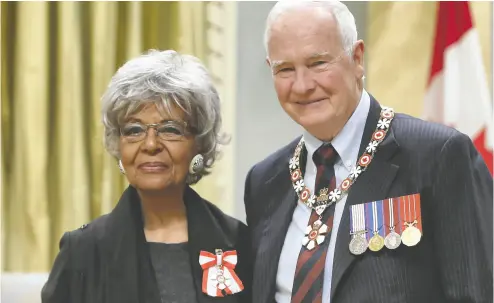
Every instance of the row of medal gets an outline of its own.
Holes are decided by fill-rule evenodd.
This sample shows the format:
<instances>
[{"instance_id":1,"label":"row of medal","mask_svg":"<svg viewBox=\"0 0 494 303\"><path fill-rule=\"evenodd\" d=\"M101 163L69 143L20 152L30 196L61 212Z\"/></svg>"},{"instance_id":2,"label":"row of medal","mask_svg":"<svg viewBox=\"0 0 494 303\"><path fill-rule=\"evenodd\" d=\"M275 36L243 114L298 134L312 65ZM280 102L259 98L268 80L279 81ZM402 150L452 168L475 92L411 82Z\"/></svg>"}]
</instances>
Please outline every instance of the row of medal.
<instances>
[{"instance_id":1,"label":"row of medal","mask_svg":"<svg viewBox=\"0 0 494 303\"><path fill-rule=\"evenodd\" d=\"M350 233L352 238L349 245L350 252L355 255L359 255L365 252L368 248L372 251L376 252L381 250L384 246L390 249L395 249L399 247L401 243L407 246L414 246L418 244L422 236L421 212L420 207L420 194L414 194L405 196L366 203L354 205L350 206Z\"/></svg>"}]
</instances>

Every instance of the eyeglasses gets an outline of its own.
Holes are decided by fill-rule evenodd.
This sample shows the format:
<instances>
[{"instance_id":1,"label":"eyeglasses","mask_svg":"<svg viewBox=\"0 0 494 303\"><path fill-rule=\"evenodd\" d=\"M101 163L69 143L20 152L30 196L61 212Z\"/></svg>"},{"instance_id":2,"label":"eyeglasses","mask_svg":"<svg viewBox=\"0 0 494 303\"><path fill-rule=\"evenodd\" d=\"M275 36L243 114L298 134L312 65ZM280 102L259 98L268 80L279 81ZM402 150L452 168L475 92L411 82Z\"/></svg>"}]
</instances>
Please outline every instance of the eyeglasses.
<instances>
[{"instance_id":1,"label":"eyeglasses","mask_svg":"<svg viewBox=\"0 0 494 303\"><path fill-rule=\"evenodd\" d=\"M142 124L137 122L133 123L129 123L123 126L120 130L121 135L127 142L132 143L139 142L145 139L147 135L149 127L155 129L157 135L159 139L167 141L180 141L184 139L188 135L192 133L187 130L187 123L178 121L166 121L166 122L154 124Z\"/></svg>"}]
</instances>

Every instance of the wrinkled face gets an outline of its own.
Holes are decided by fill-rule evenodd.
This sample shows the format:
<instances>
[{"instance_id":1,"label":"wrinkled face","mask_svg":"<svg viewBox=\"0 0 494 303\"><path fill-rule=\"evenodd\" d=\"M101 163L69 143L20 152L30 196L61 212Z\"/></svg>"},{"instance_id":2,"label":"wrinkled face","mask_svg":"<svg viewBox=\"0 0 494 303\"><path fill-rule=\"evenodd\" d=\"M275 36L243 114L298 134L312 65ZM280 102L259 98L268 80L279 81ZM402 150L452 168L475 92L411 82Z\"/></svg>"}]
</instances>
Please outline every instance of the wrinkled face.
<instances>
[{"instance_id":1,"label":"wrinkled face","mask_svg":"<svg viewBox=\"0 0 494 303\"><path fill-rule=\"evenodd\" d=\"M337 134L328 131L339 131L350 117L358 104L360 98L361 90L358 86L359 79L363 77L363 41L358 41L351 50L353 54L344 51L338 27L331 13L321 8L302 8L286 12L277 18L271 28L271 34L268 43L268 63L272 71L275 89L280 103L283 108L292 119L321 140L330 139Z\"/></svg>"},{"instance_id":2,"label":"wrinkled face","mask_svg":"<svg viewBox=\"0 0 494 303\"><path fill-rule=\"evenodd\" d=\"M120 146L121 160L129 183L138 189L144 191L162 191L172 188L179 188L184 186L190 162L197 152L194 137L188 134L181 137L180 133L187 130L182 124L184 115L183 111L177 107L172 107L172 115L169 116L160 112L155 104L148 104L135 114L129 117L121 127ZM142 126L149 124L159 124L153 128L146 128Z\"/></svg>"}]
</instances>

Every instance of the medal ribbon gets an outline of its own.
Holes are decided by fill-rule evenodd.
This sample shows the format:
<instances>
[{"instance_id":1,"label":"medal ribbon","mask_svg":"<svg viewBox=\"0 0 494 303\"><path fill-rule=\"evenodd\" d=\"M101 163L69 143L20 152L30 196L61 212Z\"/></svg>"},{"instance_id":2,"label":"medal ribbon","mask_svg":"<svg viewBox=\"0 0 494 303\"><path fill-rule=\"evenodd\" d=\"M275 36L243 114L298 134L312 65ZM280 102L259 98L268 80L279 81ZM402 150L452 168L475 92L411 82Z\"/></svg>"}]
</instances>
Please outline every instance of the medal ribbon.
<instances>
[{"instance_id":1,"label":"medal ribbon","mask_svg":"<svg viewBox=\"0 0 494 303\"><path fill-rule=\"evenodd\" d=\"M355 210L357 209L354 207L358 205L352 205L349 210L350 212L350 235L354 235L356 232L356 227L357 221L356 214L357 214Z\"/></svg>"},{"instance_id":2,"label":"medal ribbon","mask_svg":"<svg viewBox=\"0 0 494 303\"><path fill-rule=\"evenodd\" d=\"M403 229L402 226L400 219L400 205L399 200L395 198L391 198L390 201L390 206L392 206L393 210L393 214L394 231L400 235Z\"/></svg>"},{"instance_id":3,"label":"medal ribbon","mask_svg":"<svg viewBox=\"0 0 494 303\"><path fill-rule=\"evenodd\" d=\"M373 234L372 231L373 231L372 212L372 208L369 202L364 204L365 212L365 222L367 231L368 231L366 235L367 241L369 241Z\"/></svg>"},{"instance_id":4,"label":"medal ribbon","mask_svg":"<svg viewBox=\"0 0 494 303\"><path fill-rule=\"evenodd\" d=\"M406 198L407 207L408 211L408 215L407 222L411 224L413 223L413 219L415 218L414 210L415 211L412 207L411 198L410 200L410 195L408 195L404 198Z\"/></svg>"},{"instance_id":5,"label":"medal ribbon","mask_svg":"<svg viewBox=\"0 0 494 303\"><path fill-rule=\"evenodd\" d=\"M410 219L408 215L409 213L409 211L407 212L408 207L405 197L399 197L400 210L401 224L400 223L402 230L405 230L407 226L406 223L410 223L411 220Z\"/></svg>"},{"instance_id":6,"label":"medal ribbon","mask_svg":"<svg viewBox=\"0 0 494 303\"><path fill-rule=\"evenodd\" d=\"M418 221L417 222L417 224L415 225L420 231L422 233L421 214L421 210L420 195L418 194L413 194L412 197L414 209L414 220Z\"/></svg>"},{"instance_id":7,"label":"medal ribbon","mask_svg":"<svg viewBox=\"0 0 494 303\"><path fill-rule=\"evenodd\" d=\"M369 232L367 233L366 237L369 242L374 235L374 233L378 233L382 236L385 234L382 230L383 222L383 218L382 201L373 201L375 202L365 203L366 218L367 228ZM381 202L379 206L378 207L378 202Z\"/></svg>"},{"instance_id":8,"label":"medal ribbon","mask_svg":"<svg viewBox=\"0 0 494 303\"><path fill-rule=\"evenodd\" d=\"M398 202L399 198L391 198L383 200L383 207L385 222L385 226L388 227L385 232L386 237L392 230L401 235L400 219L399 204Z\"/></svg>"},{"instance_id":9,"label":"medal ribbon","mask_svg":"<svg viewBox=\"0 0 494 303\"><path fill-rule=\"evenodd\" d=\"M379 200L379 201L372 202L373 206L374 222L375 229L374 232L376 232L382 236L384 238L386 235L385 228L383 228L384 224L384 215L383 204L383 200Z\"/></svg>"},{"instance_id":10,"label":"medal ribbon","mask_svg":"<svg viewBox=\"0 0 494 303\"><path fill-rule=\"evenodd\" d=\"M394 223L393 220L393 210L391 202L391 199L386 199L382 201L383 203L383 209L384 225L389 228L384 228L384 237L388 235Z\"/></svg>"},{"instance_id":11,"label":"medal ribbon","mask_svg":"<svg viewBox=\"0 0 494 303\"><path fill-rule=\"evenodd\" d=\"M420 194L414 194L405 196L399 198L399 203L400 213L403 223L404 224L400 224L403 231L408 225L404 223L412 224L415 220L417 223L412 225L419 229L422 233L421 217Z\"/></svg>"},{"instance_id":12,"label":"medal ribbon","mask_svg":"<svg viewBox=\"0 0 494 303\"><path fill-rule=\"evenodd\" d=\"M221 254L215 254L205 251L200 251L199 262L203 270L202 291L212 297L224 297L223 290L227 294L233 294L242 291L244 287L242 282L236 274L234 270L237 263L237 253L234 249L233 251L226 251ZM220 275L224 278L223 282L217 280Z\"/></svg>"},{"instance_id":13,"label":"medal ribbon","mask_svg":"<svg viewBox=\"0 0 494 303\"><path fill-rule=\"evenodd\" d=\"M365 229L365 211L364 206L363 204L359 204L357 205L352 205L350 208L350 217L351 221L350 225L351 227L350 234L355 236L356 235L362 233Z\"/></svg>"}]
</instances>

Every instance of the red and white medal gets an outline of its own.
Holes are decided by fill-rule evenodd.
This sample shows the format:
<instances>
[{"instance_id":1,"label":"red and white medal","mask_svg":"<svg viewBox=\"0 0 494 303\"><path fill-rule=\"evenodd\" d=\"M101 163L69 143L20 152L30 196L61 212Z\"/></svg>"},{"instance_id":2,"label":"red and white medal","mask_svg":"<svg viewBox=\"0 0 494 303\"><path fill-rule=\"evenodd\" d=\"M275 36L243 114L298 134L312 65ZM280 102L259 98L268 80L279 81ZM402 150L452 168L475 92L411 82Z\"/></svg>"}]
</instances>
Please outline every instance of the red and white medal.
<instances>
[{"instance_id":1,"label":"red and white medal","mask_svg":"<svg viewBox=\"0 0 494 303\"><path fill-rule=\"evenodd\" d=\"M223 252L221 249L216 249L215 254L205 251L200 251L199 262L203 270L202 291L212 297L222 297L240 292L244 289L243 284L235 272L234 269L237 263L237 253L235 250Z\"/></svg>"}]
</instances>

